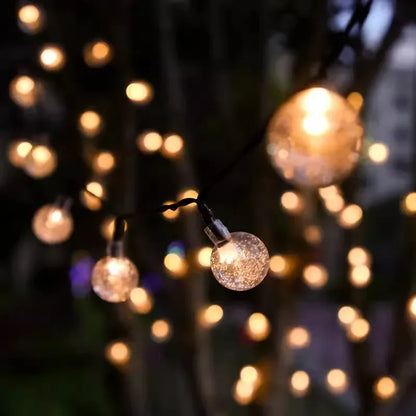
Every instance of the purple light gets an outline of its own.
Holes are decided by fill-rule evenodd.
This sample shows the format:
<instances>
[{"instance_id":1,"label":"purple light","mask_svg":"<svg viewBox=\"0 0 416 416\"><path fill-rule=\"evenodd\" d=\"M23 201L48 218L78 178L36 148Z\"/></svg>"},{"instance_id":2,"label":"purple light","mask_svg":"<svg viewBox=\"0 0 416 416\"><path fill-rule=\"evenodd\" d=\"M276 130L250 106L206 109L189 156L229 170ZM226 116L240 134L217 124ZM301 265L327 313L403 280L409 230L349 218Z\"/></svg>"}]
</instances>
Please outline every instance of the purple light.
<instances>
[{"instance_id":1,"label":"purple light","mask_svg":"<svg viewBox=\"0 0 416 416\"><path fill-rule=\"evenodd\" d=\"M163 285L163 280L161 276L159 274L155 273L145 273L141 279L141 286L150 292L150 293L155 294L160 291Z\"/></svg>"},{"instance_id":2,"label":"purple light","mask_svg":"<svg viewBox=\"0 0 416 416\"><path fill-rule=\"evenodd\" d=\"M85 296L89 293L90 289L90 281L91 273L95 263L94 258L87 256L82 258L73 264L69 272L71 287L72 294L76 297L81 297Z\"/></svg>"}]
</instances>

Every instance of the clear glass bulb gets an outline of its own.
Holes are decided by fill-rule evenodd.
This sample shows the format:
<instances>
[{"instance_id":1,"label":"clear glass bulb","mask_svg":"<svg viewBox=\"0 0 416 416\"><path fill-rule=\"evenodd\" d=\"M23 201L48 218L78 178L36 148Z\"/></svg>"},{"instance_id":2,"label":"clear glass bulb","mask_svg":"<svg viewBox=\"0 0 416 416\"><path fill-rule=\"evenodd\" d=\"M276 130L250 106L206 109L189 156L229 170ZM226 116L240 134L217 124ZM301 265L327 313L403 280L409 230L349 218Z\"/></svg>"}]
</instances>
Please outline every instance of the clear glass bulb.
<instances>
[{"instance_id":1,"label":"clear glass bulb","mask_svg":"<svg viewBox=\"0 0 416 416\"><path fill-rule=\"evenodd\" d=\"M261 240L252 234L244 232L235 232L230 234L230 238L217 244L212 251L211 258L211 269L218 282L229 289L237 291L243 291L253 288L262 282L268 272L269 266L269 256L267 248Z\"/></svg>"},{"instance_id":2,"label":"clear glass bulb","mask_svg":"<svg viewBox=\"0 0 416 416\"><path fill-rule=\"evenodd\" d=\"M344 178L350 173L358 161L363 139L364 130L356 110L341 95L324 88L309 88L298 93L293 96L279 108L270 121L267 133L267 151L273 165L284 178L300 186L315 187L327 186Z\"/></svg>"},{"instance_id":3,"label":"clear glass bulb","mask_svg":"<svg viewBox=\"0 0 416 416\"><path fill-rule=\"evenodd\" d=\"M49 244L58 244L68 240L72 233L73 229L73 221L70 212L66 209L56 204L52 204L41 207L35 214L32 221L32 229L37 238L43 242Z\"/></svg>"},{"instance_id":4,"label":"clear glass bulb","mask_svg":"<svg viewBox=\"0 0 416 416\"><path fill-rule=\"evenodd\" d=\"M97 262L92 272L91 282L94 292L102 299L108 302L122 302L128 299L131 291L138 285L139 277L139 273L132 261L123 255L121 242L110 242L108 248L108 255Z\"/></svg>"}]
</instances>

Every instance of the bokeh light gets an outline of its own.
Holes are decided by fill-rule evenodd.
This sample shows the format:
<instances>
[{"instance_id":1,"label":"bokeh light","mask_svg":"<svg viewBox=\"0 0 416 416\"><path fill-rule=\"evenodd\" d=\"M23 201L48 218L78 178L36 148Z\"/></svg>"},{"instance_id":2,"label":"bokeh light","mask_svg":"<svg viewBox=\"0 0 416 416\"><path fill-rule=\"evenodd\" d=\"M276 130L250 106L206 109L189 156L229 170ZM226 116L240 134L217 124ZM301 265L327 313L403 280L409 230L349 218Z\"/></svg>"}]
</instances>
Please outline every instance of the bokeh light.
<instances>
[{"instance_id":1,"label":"bokeh light","mask_svg":"<svg viewBox=\"0 0 416 416\"><path fill-rule=\"evenodd\" d=\"M352 286L359 288L367 287L371 280L371 271L368 266L364 265L353 266L349 273L349 280Z\"/></svg>"},{"instance_id":2,"label":"bokeh light","mask_svg":"<svg viewBox=\"0 0 416 416\"><path fill-rule=\"evenodd\" d=\"M34 178L43 178L50 175L55 171L57 164L57 158L56 154L54 150L48 146L44 145L34 145L29 153L25 159L23 167L27 174Z\"/></svg>"},{"instance_id":3,"label":"bokeh light","mask_svg":"<svg viewBox=\"0 0 416 416\"><path fill-rule=\"evenodd\" d=\"M115 166L115 158L113 154L111 152L107 151L100 151L95 154L92 161L92 167L95 172L99 174L105 174L110 172Z\"/></svg>"},{"instance_id":4,"label":"bokeh light","mask_svg":"<svg viewBox=\"0 0 416 416\"><path fill-rule=\"evenodd\" d=\"M145 314L149 313L152 309L153 305L153 299L150 293L145 289L141 287L137 287L132 289L129 296L129 302L132 310L136 312L141 314Z\"/></svg>"},{"instance_id":5,"label":"bokeh light","mask_svg":"<svg viewBox=\"0 0 416 416\"><path fill-rule=\"evenodd\" d=\"M115 223L115 219L114 217L111 217L104 219L103 223L102 221L100 232L101 230L101 234L105 240L109 241L112 239L114 231ZM127 221L124 221L124 231L127 231L128 227Z\"/></svg>"},{"instance_id":6,"label":"bokeh light","mask_svg":"<svg viewBox=\"0 0 416 416\"><path fill-rule=\"evenodd\" d=\"M404 213L408 215L412 215L416 214L416 192L411 192L406 195L403 199L401 203L401 207Z\"/></svg>"},{"instance_id":7,"label":"bokeh light","mask_svg":"<svg viewBox=\"0 0 416 416\"><path fill-rule=\"evenodd\" d=\"M305 284L311 288L316 289L323 287L327 283L328 279L328 273L326 269L323 265L317 264L311 264L306 266L303 270L303 277Z\"/></svg>"},{"instance_id":8,"label":"bokeh light","mask_svg":"<svg viewBox=\"0 0 416 416\"><path fill-rule=\"evenodd\" d=\"M162 153L165 157L174 159L175 158L179 157L182 153L184 145L184 141L183 141L182 137L176 134L172 134L165 136L161 150Z\"/></svg>"},{"instance_id":9,"label":"bokeh light","mask_svg":"<svg viewBox=\"0 0 416 416\"><path fill-rule=\"evenodd\" d=\"M129 361L131 356L131 352L130 348L126 343L121 341L117 341L109 344L106 348L105 355L109 362L115 365L121 366L126 365Z\"/></svg>"},{"instance_id":10,"label":"bokeh light","mask_svg":"<svg viewBox=\"0 0 416 416\"><path fill-rule=\"evenodd\" d=\"M45 20L45 16L43 11L37 5L31 4L25 4L19 8L17 16L19 28L24 32L28 34L35 34L42 30Z\"/></svg>"},{"instance_id":11,"label":"bokeh light","mask_svg":"<svg viewBox=\"0 0 416 416\"><path fill-rule=\"evenodd\" d=\"M250 338L255 341L262 341L267 338L270 332L270 325L269 321L266 316L261 313L253 313L248 319L245 326L246 332L249 337Z\"/></svg>"},{"instance_id":12,"label":"bokeh light","mask_svg":"<svg viewBox=\"0 0 416 416\"><path fill-rule=\"evenodd\" d=\"M408 300L407 305L407 312L410 319L415 320L416 320L416 295L414 295Z\"/></svg>"},{"instance_id":13,"label":"bokeh light","mask_svg":"<svg viewBox=\"0 0 416 416\"><path fill-rule=\"evenodd\" d=\"M163 343L167 341L171 338L172 334L172 329L171 325L168 321L163 319L159 319L154 322L153 323L151 327L151 336L153 340L154 341L158 343Z\"/></svg>"},{"instance_id":14,"label":"bokeh light","mask_svg":"<svg viewBox=\"0 0 416 416\"><path fill-rule=\"evenodd\" d=\"M28 155L32 149L33 145L29 141L23 140L18 140L12 142L8 147L8 158L11 164L16 167L20 167L24 166L26 159Z\"/></svg>"},{"instance_id":15,"label":"bokeh light","mask_svg":"<svg viewBox=\"0 0 416 416\"><path fill-rule=\"evenodd\" d=\"M351 306L345 305L340 308L338 312L338 319L341 325L345 327L351 325L354 321L360 317L360 315L359 311Z\"/></svg>"},{"instance_id":16,"label":"bokeh light","mask_svg":"<svg viewBox=\"0 0 416 416\"><path fill-rule=\"evenodd\" d=\"M347 328L347 336L350 341L355 342L360 342L364 341L367 337L370 331L370 325L368 321L363 318L356 318Z\"/></svg>"},{"instance_id":17,"label":"bokeh light","mask_svg":"<svg viewBox=\"0 0 416 416\"><path fill-rule=\"evenodd\" d=\"M383 143L374 143L369 146L368 151L368 156L371 161L375 164L383 164L388 160L389 154L389 149L387 145Z\"/></svg>"},{"instance_id":18,"label":"bokeh light","mask_svg":"<svg viewBox=\"0 0 416 416\"><path fill-rule=\"evenodd\" d=\"M153 89L151 85L147 82L141 80L137 80L130 83L126 88L126 94L130 101L136 104L146 104L152 100L153 96Z\"/></svg>"},{"instance_id":19,"label":"bokeh light","mask_svg":"<svg viewBox=\"0 0 416 416\"><path fill-rule=\"evenodd\" d=\"M79 120L79 129L85 136L89 137L93 137L97 135L101 131L102 127L102 119L100 115L96 112L91 110L87 110L80 115Z\"/></svg>"},{"instance_id":20,"label":"bokeh light","mask_svg":"<svg viewBox=\"0 0 416 416\"><path fill-rule=\"evenodd\" d=\"M12 79L9 86L9 94L11 99L18 105L22 107L27 108L34 106L37 102L39 95L40 90L40 86L38 82L30 76L26 75L20 75Z\"/></svg>"},{"instance_id":21,"label":"bokeh light","mask_svg":"<svg viewBox=\"0 0 416 416\"><path fill-rule=\"evenodd\" d=\"M290 390L292 394L296 397L302 397L306 395L309 389L310 383L310 379L308 373L302 370L298 370L291 375L290 382Z\"/></svg>"},{"instance_id":22,"label":"bokeh light","mask_svg":"<svg viewBox=\"0 0 416 416\"><path fill-rule=\"evenodd\" d=\"M344 228L349 229L356 227L360 224L363 214L361 207L355 204L350 204L343 209L339 215L338 220L339 225Z\"/></svg>"},{"instance_id":23,"label":"bokeh light","mask_svg":"<svg viewBox=\"0 0 416 416\"><path fill-rule=\"evenodd\" d=\"M180 212L179 208L175 210L169 210L165 211L162 213L163 217L167 220L172 221L178 217ZM164 201L163 205L170 205L174 203L175 201L168 200L170 201Z\"/></svg>"},{"instance_id":24,"label":"bokeh light","mask_svg":"<svg viewBox=\"0 0 416 416\"><path fill-rule=\"evenodd\" d=\"M93 67L100 67L104 66L110 62L113 56L113 52L111 46L106 42L102 40L92 42L86 45L84 49L83 54L84 60L88 66Z\"/></svg>"},{"instance_id":25,"label":"bokeh light","mask_svg":"<svg viewBox=\"0 0 416 416\"><path fill-rule=\"evenodd\" d=\"M346 374L343 370L339 369L332 369L327 373L326 380L328 389L331 393L336 394L341 394L345 392L348 387L348 378Z\"/></svg>"},{"instance_id":26,"label":"bokeh light","mask_svg":"<svg viewBox=\"0 0 416 416\"><path fill-rule=\"evenodd\" d=\"M387 376L383 376L377 380L376 381L374 385L374 392L377 397L382 400L388 400L392 398L396 393L397 389L397 384L395 380L391 377Z\"/></svg>"},{"instance_id":27,"label":"bokeh light","mask_svg":"<svg viewBox=\"0 0 416 416\"><path fill-rule=\"evenodd\" d=\"M310 344L310 336L309 332L306 328L302 327L295 327L290 329L286 335L286 342L289 347L295 349L300 349L308 347Z\"/></svg>"},{"instance_id":28,"label":"bokeh light","mask_svg":"<svg viewBox=\"0 0 416 416\"><path fill-rule=\"evenodd\" d=\"M172 277L180 278L185 276L185 275L188 270L188 266L186 260L176 253L169 253L165 256L164 261L164 265L167 270Z\"/></svg>"},{"instance_id":29,"label":"bokeh light","mask_svg":"<svg viewBox=\"0 0 416 416\"><path fill-rule=\"evenodd\" d=\"M45 70L52 71L56 71L60 69L64 66L66 58L63 50L60 46L53 44L48 44L43 47L40 51L39 56L39 61L41 65Z\"/></svg>"},{"instance_id":30,"label":"bokeh light","mask_svg":"<svg viewBox=\"0 0 416 416\"><path fill-rule=\"evenodd\" d=\"M199 311L198 318L199 323L202 327L207 328L211 328L215 326L222 320L224 313L222 307L215 304L213 304L206 307Z\"/></svg>"},{"instance_id":31,"label":"bokeh light","mask_svg":"<svg viewBox=\"0 0 416 416\"><path fill-rule=\"evenodd\" d=\"M162 146L163 142L162 136L155 131L146 131L142 133L137 137L136 143L139 149L144 153L154 153L159 150Z\"/></svg>"},{"instance_id":32,"label":"bokeh light","mask_svg":"<svg viewBox=\"0 0 416 416\"><path fill-rule=\"evenodd\" d=\"M372 259L371 258L371 254L365 248L356 246L350 249L350 250L347 257L348 261L351 266L358 266L363 265L370 266L371 264Z\"/></svg>"},{"instance_id":33,"label":"bokeh light","mask_svg":"<svg viewBox=\"0 0 416 416\"><path fill-rule=\"evenodd\" d=\"M294 215L299 214L303 211L304 207L304 201L302 197L297 193L292 191L287 191L282 194L281 199L281 204L283 209L287 212Z\"/></svg>"},{"instance_id":34,"label":"bokeh light","mask_svg":"<svg viewBox=\"0 0 416 416\"><path fill-rule=\"evenodd\" d=\"M352 107L353 107L355 111L359 112L361 109L363 105L364 101L363 96L358 92L352 92L347 96L347 100Z\"/></svg>"},{"instance_id":35,"label":"bokeh light","mask_svg":"<svg viewBox=\"0 0 416 416\"><path fill-rule=\"evenodd\" d=\"M233 395L234 399L238 404L242 405L246 405L252 402L253 398L254 398L255 388L254 384L252 383L247 382L241 379L240 379L234 384Z\"/></svg>"},{"instance_id":36,"label":"bokeh light","mask_svg":"<svg viewBox=\"0 0 416 416\"><path fill-rule=\"evenodd\" d=\"M212 250L212 248L207 246L208 247L203 247L197 251L197 260L200 266L205 268L209 268L210 266L210 262Z\"/></svg>"},{"instance_id":37,"label":"bokeh light","mask_svg":"<svg viewBox=\"0 0 416 416\"><path fill-rule=\"evenodd\" d=\"M312 245L314 245L318 244L322 242L322 230L319 226L315 225L308 225L304 230L303 234L305 241Z\"/></svg>"}]
</instances>

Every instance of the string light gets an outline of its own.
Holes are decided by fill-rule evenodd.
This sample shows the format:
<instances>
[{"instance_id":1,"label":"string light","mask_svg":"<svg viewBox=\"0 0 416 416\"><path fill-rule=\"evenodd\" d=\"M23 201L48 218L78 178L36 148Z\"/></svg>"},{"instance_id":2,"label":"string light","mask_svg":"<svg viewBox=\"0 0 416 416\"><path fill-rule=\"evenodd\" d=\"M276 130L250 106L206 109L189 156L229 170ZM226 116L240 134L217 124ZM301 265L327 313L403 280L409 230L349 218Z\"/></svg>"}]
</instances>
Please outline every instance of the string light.
<instances>
[{"instance_id":1,"label":"string light","mask_svg":"<svg viewBox=\"0 0 416 416\"><path fill-rule=\"evenodd\" d=\"M248 319L246 323L245 328L247 334L252 340L257 341L261 341L265 340L268 336L270 332L270 325L269 321L266 316L261 313L253 313Z\"/></svg>"},{"instance_id":2,"label":"string light","mask_svg":"<svg viewBox=\"0 0 416 416\"><path fill-rule=\"evenodd\" d=\"M16 77L11 80L9 87L9 94L11 99L18 105L22 107L27 108L34 106L37 102L39 96L40 90L40 84L31 77L26 75L22 75Z\"/></svg>"},{"instance_id":3,"label":"string light","mask_svg":"<svg viewBox=\"0 0 416 416\"><path fill-rule=\"evenodd\" d=\"M272 274L279 278L287 278L292 272L295 266L294 261L290 256L277 255L273 255L270 259L270 270Z\"/></svg>"},{"instance_id":4,"label":"string light","mask_svg":"<svg viewBox=\"0 0 416 416\"><path fill-rule=\"evenodd\" d=\"M349 280L353 287L362 288L367 286L370 283L371 279L371 272L368 266L364 265L357 265L359 266L354 266L351 270L349 274Z\"/></svg>"},{"instance_id":5,"label":"string light","mask_svg":"<svg viewBox=\"0 0 416 416\"><path fill-rule=\"evenodd\" d=\"M251 403L254 397L255 390L255 386L251 383L250 383L243 381L245 380L239 379L234 386L234 390L233 395L234 399L238 404L242 405L246 405L250 403Z\"/></svg>"},{"instance_id":6,"label":"string light","mask_svg":"<svg viewBox=\"0 0 416 416\"><path fill-rule=\"evenodd\" d=\"M310 381L309 375L305 371L299 370L295 372L291 375L290 382L290 389L292 394L296 397L304 397L307 393L309 391Z\"/></svg>"},{"instance_id":7,"label":"string light","mask_svg":"<svg viewBox=\"0 0 416 416\"><path fill-rule=\"evenodd\" d=\"M55 71L60 70L64 66L65 62L65 55L63 49L57 45L53 44L48 44L43 47L40 51L39 56L39 61L41 65L45 70L50 71Z\"/></svg>"},{"instance_id":8,"label":"string light","mask_svg":"<svg viewBox=\"0 0 416 416\"><path fill-rule=\"evenodd\" d=\"M144 153L154 153L162 148L163 140L161 135L155 131L146 131L138 136L136 142L139 149Z\"/></svg>"},{"instance_id":9,"label":"string light","mask_svg":"<svg viewBox=\"0 0 416 416\"><path fill-rule=\"evenodd\" d=\"M328 273L326 269L322 265L318 264L310 264L303 269L303 278L306 284L313 289L317 289L323 287L327 283L328 279Z\"/></svg>"},{"instance_id":10,"label":"string light","mask_svg":"<svg viewBox=\"0 0 416 416\"><path fill-rule=\"evenodd\" d=\"M19 140L17 141L13 141L8 147L8 158L11 164L16 167L23 167L26 161L28 155L32 149L33 145L29 142L24 140Z\"/></svg>"},{"instance_id":11,"label":"string light","mask_svg":"<svg viewBox=\"0 0 416 416\"><path fill-rule=\"evenodd\" d=\"M240 379L244 382L252 385L257 387L261 383L262 379L261 373L257 367L250 365L248 365L243 367L240 371Z\"/></svg>"},{"instance_id":12,"label":"string light","mask_svg":"<svg viewBox=\"0 0 416 416\"><path fill-rule=\"evenodd\" d=\"M17 16L18 18L18 25L20 29L24 32L28 34L35 34L41 31L44 25L45 17L43 11L37 6L33 4L27 4L19 8Z\"/></svg>"},{"instance_id":13,"label":"string light","mask_svg":"<svg viewBox=\"0 0 416 416\"><path fill-rule=\"evenodd\" d=\"M357 113L343 97L336 93L327 89L314 87L304 90L294 95L278 109L269 123L267 135L268 144L267 149L273 166L288 179L296 184L301 186L320 187L332 184L346 177L356 165L362 145L364 131ZM284 174L289 171L290 176Z\"/></svg>"},{"instance_id":14,"label":"string light","mask_svg":"<svg viewBox=\"0 0 416 416\"><path fill-rule=\"evenodd\" d=\"M159 319L161 320L157 320L152 324L151 329L151 336L153 340L154 341L158 343L163 343L167 341L171 338L172 334L172 329L170 324L167 320Z\"/></svg>"},{"instance_id":15,"label":"string light","mask_svg":"<svg viewBox=\"0 0 416 416\"><path fill-rule=\"evenodd\" d=\"M176 211L170 210L166 210L168 211L164 211L162 214L164 218L170 221L172 221L177 218L179 214L179 210L174 210ZM174 203L174 201L165 201L163 205L170 205Z\"/></svg>"},{"instance_id":16,"label":"string light","mask_svg":"<svg viewBox=\"0 0 416 416\"><path fill-rule=\"evenodd\" d=\"M318 244L322 242L322 230L319 226L315 225L310 225L305 228L303 233L304 237L305 240L310 244L314 245Z\"/></svg>"},{"instance_id":17,"label":"string light","mask_svg":"<svg viewBox=\"0 0 416 416\"><path fill-rule=\"evenodd\" d=\"M139 80L130 83L126 89L126 95L133 103L138 104L146 104L152 100L153 96L153 90L152 86L148 83L144 81Z\"/></svg>"},{"instance_id":18,"label":"string light","mask_svg":"<svg viewBox=\"0 0 416 416\"><path fill-rule=\"evenodd\" d=\"M371 263L371 255L365 248L361 247L354 247L350 249L350 250L347 257L348 261L351 266L357 266L364 265L369 266Z\"/></svg>"},{"instance_id":19,"label":"string light","mask_svg":"<svg viewBox=\"0 0 416 416\"><path fill-rule=\"evenodd\" d=\"M142 314L146 314L150 312L153 306L153 299L150 293L146 289L139 287L135 287L137 288L132 289L129 295L129 298L131 309L136 312Z\"/></svg>"},{"instance_id":20,"label":"string light","mask_svg":"<svg viewBox=\"0 0 416 416\"><path fill-rule=\"evenodd\" d=\"M200 266L206 268L210 267L210 260L212 252L212 248L210 247L202 247L197 253L197 260Z\"/></svg>"},{"instance_id":21,"label":"string light","mask_svg":"<svg viewBox=\"0 0 416 416\"><path fill-rule=\"evenodd\" d=\"M368 151L368 156L371 161L376 164L383 164L388 160L389 154L389 149L387 145L383 143L374 143L369 146Z\"/></svg>"},{"instance_id":22,"label":"string light","mask_svg":"<svg viewBox=\"0 0 416 416\"><path fill-rule=\"evenodd\" d=\"M137 268L128 258L124 256L122 240L114 240L114 239L107 244L107 255L96 263L92 272L91 282L94 292L103 300L114 303L126 301L129 297L131 291L138 285L139 275Z\"/></svg>"},{"instance_id":23,"label":"string light","mask_svg":"<svg viewBox=\"0 0 416 416\"><path fill-rule=\"evenodd\" d=\"M115 218L113 217L109 217L111 218L106 218L103 222L101 226L101 234L107 241L111 240L112 237L114 233L115 227ZM127 222L124 222L124 231L126 232L128 228L128 226Z\"/></svg>"},{"instance_id":24,"label":"string light","mask_svg":"<svg viewBox=\"0 0 416 416\"><path fill-rule=\"evenodd\" d=\"M345 207L345 203L344 199L341 195L337 194L331 197L327 198L324 202L326 210L332 214L336 214L340 212Z\"/></svg>"},{"instance_id":25,"label":"string light","mask_svg":"<svg viewBox=\"0 0 416 416\"><path fill-rule=\"evenodd\" d=\"M367 337L370 331L370 325L368 321L363 318L356 318L347 328L347 336L350 341L355 342L360 342L364 341Z\"/></svg>"},{"instance_id":26,"label":"string light","mask_svg":"<svg viewBox=\"0 0 416 416\"><path fill-rule=\"evenodd\" d=\"M304 201L302 197L297 193L295 192L290 191L283 193L281 197L281 204L283 209L287 212L294 215L299 214L303 211L304 207Z\"/></svg>"},{"instance_id":27,"label":"string light","mask_svg":"<svg viewBox=\"0 0 416 416\"><path fill-rule=\"evenodd\" d=\"M343 306L339 309L338 314L338 319L341 325L345 327L347 327L353 323L354 321L360 317L360 314L357 309L350 306Z\"/></svg>"},{"instance_id":28,"label":"string light","mask_svg":"<svg viewBox=\"0 0 416 416\"><path fill-rule=\"evenodd\" d=\"M105 174L110 172L115 166L115 158L114 156L111 152L107 151L102 151L98 152L94 155L92 163L92 167L95 172L99 174Z\"/></svg>"},{"instance_id":29,"label":"string light","mask_svg":"<svg viewBox=\"0 0 416 416\"><path fill-rule=\"evenodd\" d=\"M177 200L179 200L187 198L192 198L196 199L198 197L198 193L195 189L189 188L191 189L186 189L180 192L177 197ZM196 205L195 204L191 204L183 207L182 209L186 211L190 211L195 209L196 207Z\"/></svg>"},{"instance_id":30,"label":"string light","mask_svg":"<svg viewBox=\"0 0 416 416\"><path fill-rule=\"evenodd\" d=\"M222 320L223 316L223 310L221 306L214 304L206 307L200 310L198 316L198 320L200 325L205 328L211 328L215 326Z\"/></svg>"},{"instance_id":31,"label":"string light","mask_svg":"<svg viewBox=\"0 0 416 416\"><path fill-rule=\"evenodd\" d=\"M300 349L308 347L310 343L310 336L309 332L306 328L302 327L294 327L289 330L286 336L286 342L289 347L295 349Z\"/></svg>"},{"instance_id":32,"label":"string light","mask_svg":"<svg viewBox=\"0 0 416 416\"><path fill-rule=\"evenodd\" d=\"M407 306L407 311L408 315L412 320L416 320L416 296L412 296L408 301Z\"/></svg>"},{"instance_id":33,"label":"string light","mask_svg":"<svg viewBox=\"0 0 416 416\"><path fill-rule=\"evenodd\" d=\"M97 68L102 67L106 65L111 61L113 54L112 48L107 42L100 40L87 44L84 49L83 54L84 60L88 66Z\"/></svg>"},{"instance_id":34,"label":"string light","mask_svg":"<svg viewBox=\"0 0 416 416\"><path fill-rule=\"evenodd\" d=\"M131 357L131 349L126 343L121 341L117 341L109 344L106 348L105 355L108 361L114 365L122 366L127 364Z\"/></svg>"},{"instance_id":35,"label":"string light","mask_svg":"<svg viewBox=\"0 0 416 416\"><path fill-rule=\"evenodd\" d=\"M327 382L327 387L330 392L334 394L341 394L345 392L348 387L348 378L346 374L343 370L339 369L331 369L327 374L326 380Z\"/></svg>"},{"instance_id":36,"label":"string light","mask_svg":"<svg viewBox=\"0 0 416 416\"><path fill-rule=\"evenodd\" d=\"M383 376L377 380L376 381L374 385L374 392L376 396L382 400L388 400L392 398L396 393L397 391L397 384L395 380L391 377L387 376Z\"/></svg>"},{"instance_id":37,"label":"string light","mask_svg":"<svg viewBox=\"0 0 416 416\"><path fill-rule=\"evenodd\" d=\"M102 127L102 119L100 115L96 112L91 110L87 110L80 115L78 124L80 130L85 136L89 137L93 137L97 135L101 131Z\"/></svg>"},{"instance_id":38,"label":"string light","mask_svg":"<svg viewBox=\"0 0 416 416\"><path fill-rule=\"evenodd\" d=\"M318 192L321 198L325 200L333 197L340 194L340 190L339 189L336 185L329 185L331 186L321 187L318 190Z\"/></svg>"},{"instance_id":39,"label":"string light","mask_svg":"<svg viewBox=\"0 0 416 416\"><path fill-rule=\"evenodd\" d=\"M58 244L68 240L72 233L73 229L73 222L72 217L69 211L69 202L65 201L62 205L58 203L42 206L35 214L32 221L32 228L34 233L38 239L47 244Z\"/></svg>"},{"instance_id":40,"label":"string light","mask_svg":"<svg viewBox=\"0 0 416 416\"><path fill-rule=\"evenodd\" d=\"M80 200L83 205L87 208L92 211L96 211L101 209L102 207L102 201L98 198L93 195L92 195L85 190L80 191Z\"/></svg>"},{"instance_id":41,"label":"string light","mask_svg":"<svg viewBox=\"0 0 416 416\"><path fill-rule=\"evenodd\" d=\"M49 147L45 145L34 145L31 149L27 156L23 167L27 174L28 174L34 178L43 178L50 175L55 171L57 164L57 157L55 152Z\"/></svg>"},{"instance_id":42,"label":"string light","mask_svg":"<svg viewBox=\"0 0 416 416\"><path fill-rule=\"evenodd\" d=\"M350 204L343 209L339 215L338 219L338 223L344 228L349 229L357 227L360 223L363 215L362 210L359 206L354 204Z\"/></svg>"},{"instance_id":43,"label":"string light","mask_svg":"<svg viewBox=\"0 0 416 416\"><path fill-rule=\"evenodd\" d=\"M164 260L164 264L165 268L169 271L170 275L173 277L179 278L184 277L188 270L188 267L186 261L181 256L176 253L169 253L165 256Z\"/></svg>"},{"instance_id":44,"label":"string light","mask_svg":"<svg viewBox=\"0 0 416 416\"><path fill-rule=\"evenodd\" d=\"M352 92L347 96L347 100L349 104L353 107L355 111L359 112L361 109L363 105L364 101L363 96L358 92Z\"/></svg>"},{"instance_id":45,"label":"string light","mask_svg":"<svg viewBox=\"0 0 416 416\"><path fill-rule=\"evenodd\" d=\"M408 215L412 215L416 214L416 192L412 192L408 194L407 194L403 200L401 206L404 213Z\"/></svg>"},{"instance_id":46,"label":"string light","mask_svg":"<svg viewBox=\"0 0 416 416\"><path fill-rule=\"evenodd\" d=\"M165 157L175 159L173 158L178 158L182 153L184 145L184 141L183 141L182 137L176 134L172 134L165 136L161 150L162 153Z\"/></svg>"}]
</instances>

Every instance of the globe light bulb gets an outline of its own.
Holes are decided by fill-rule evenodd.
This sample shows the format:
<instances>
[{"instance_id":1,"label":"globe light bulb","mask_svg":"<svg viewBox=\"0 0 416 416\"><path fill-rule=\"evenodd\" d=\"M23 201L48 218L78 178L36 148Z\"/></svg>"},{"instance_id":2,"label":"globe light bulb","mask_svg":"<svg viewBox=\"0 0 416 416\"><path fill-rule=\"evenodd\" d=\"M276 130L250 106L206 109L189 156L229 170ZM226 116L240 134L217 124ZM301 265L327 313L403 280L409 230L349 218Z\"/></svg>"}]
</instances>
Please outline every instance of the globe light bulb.
<instances>
[{"instance_id":1,"label":"globe light bulb","mask_svg":"<svg viewBox=\"0 0 416 416\"><path fill-rule=\"evenodd\" d=\"M364 131L356 110L340 95L327 89L314 87L302 91L294 95L276 111L269 124L267 134L267 151L270 157L272 164L284 178L300 186L313 187L322 187L337 182L346 177L357 164L362 145Z\"/></svg>"},{"instance_id":2,"label":"globe light bulb","mask_svg":"<svg viewBox=\"0 0 416 416\"><path fill-rule=\"evenodd\" d=\"M56 168L57 164L57 157L55 152L50 147L43 145L34 145L31 150L27 156L23 167L27 174L35 178L42 178L48 176L52 174Z\"/></svg>"},{"instance_id":3,"label":"globe light bulb","mask_svg":"<svg viewBox=\"0 0 416 416\"><path fill-rule=\"evenodd\" d=\"M44 25L45 17L44 12L37 6L33 4L27 4L19 8L17 16L18 18L18 25L20 29L24 32L28 34L34 34L38 33L42 29Z\"/></svg>"},{"instance_id":4,"label":"globe light bulb","mask_svg":"<svg viewBox=\"0 0 416 416\"><path fill-rule=\"evenodd\" d=\"M28 155L32 149L33 145L29 142L24 140L19 140L17 141L13 141L8 147L8 158L11 164L16 167L23 167L26 161Z\"/></svg>"},{"instance_id":5,"label":"globe light bulb","mask_svg":"<svg viewBox=\"0 0 416 416\"><path fill-rule=\"evenodd\" d=\"M26 75L22 75L16 77L10 82L9 91L10 98L18 105L25 108L28 108L33 106L37 103L40 92L40 84L31 77Z\"/></svg>"},{"instance_id":6,"label":"globe light bulb","mask_svg":"<svg viewBox=\"0 0 416 416\"><path fill-rule=\"evenodd\" d=\"M44 45L39 54L39 61L41 65L45 70L50 71L56 71L60 69L64 66L65 62L65 55L63 49L57 45L54 44Z\"/></svg>"},{"instance_id":7,"label":"globe light bulb","mask_svg":"<svg viewBox=\"0 0 416 416\"><path fill-rule=\"evenodd\" d=\"M131 292L138 284L139 276L138 270L131 260L124 256L122 242L120 241L111 241L107 247L107 256L97 262L92 272L91 282L94 292L103 300L114 303L127 301Z\"/></svg>"},{"instance_id":8,"label":"globe light bulb","mask_svg":"<svg viewBox=\"0 0 416 416\"><path fill-rule=\"evenodd\" d=\"M205 228L205 232L215 245L211 254L211 270L218 282L229 289L237 291L242 291L250 289L261 283L267 274L269 267L269 255L266 247L261 240L252 234L244 232L238 232L230 233L220 220L215 219L212 223Z\"/></svg>"},{"instance_id":9,"label":"globe light bulb","mask_svg":"<svg viewBox=\"0 0 416 416\"><path fill-rule=\"evenodd\" d=\"M97 68L102 67L109 63L112 59L113 53L111 46L106 42L101 40L99 41L91 42L85 46L83 53L84 60L88 66Z\"/></svg>"},{"instance_id":10,"label":"globe light bulb","mask_svg":"<svg viewBox=\"0 0 416 416\"><path fill-rule=\"evenodd\" d=\"M32 229L37 238L41 241L47 244L58 244L68 240L72 233L73 229L73 220L69 210L69 202L65 201L62 205L58 203L54 204L46 205L40 208L35 214L32 221Z\"/></svg>"}]
</instances>

